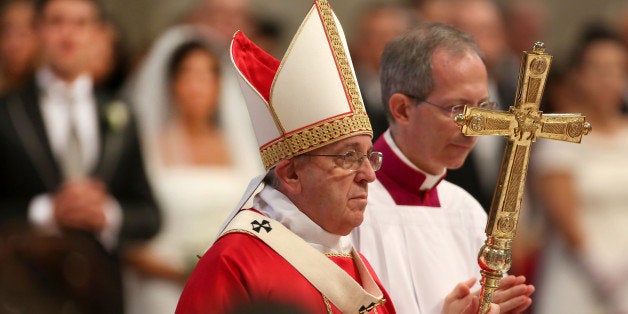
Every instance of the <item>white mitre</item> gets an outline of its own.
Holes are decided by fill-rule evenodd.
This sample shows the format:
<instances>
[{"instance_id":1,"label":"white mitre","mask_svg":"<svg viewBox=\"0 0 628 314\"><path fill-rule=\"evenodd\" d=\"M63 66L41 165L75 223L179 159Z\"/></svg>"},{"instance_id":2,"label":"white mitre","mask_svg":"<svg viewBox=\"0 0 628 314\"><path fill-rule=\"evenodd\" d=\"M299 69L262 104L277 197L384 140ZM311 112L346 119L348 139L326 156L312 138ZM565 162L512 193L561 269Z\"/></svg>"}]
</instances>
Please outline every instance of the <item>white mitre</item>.
<instances>
[{"instance_id":1,"label":"white mitre","mask_svg":"<svg viewBox=\"0 0 628 314\"><path fill-rule=\"evenodd\" d=\"M299 28L281 62L258 47L241 32L235 34L231 44L231 59L239 74L240 85L245 98L263 162L267 170L272 168L279 162L349 137L362 134L372 135L372 130L359 89L342 28L330 6L325 0L316 0Z\"/></svg>"}]
</instances>

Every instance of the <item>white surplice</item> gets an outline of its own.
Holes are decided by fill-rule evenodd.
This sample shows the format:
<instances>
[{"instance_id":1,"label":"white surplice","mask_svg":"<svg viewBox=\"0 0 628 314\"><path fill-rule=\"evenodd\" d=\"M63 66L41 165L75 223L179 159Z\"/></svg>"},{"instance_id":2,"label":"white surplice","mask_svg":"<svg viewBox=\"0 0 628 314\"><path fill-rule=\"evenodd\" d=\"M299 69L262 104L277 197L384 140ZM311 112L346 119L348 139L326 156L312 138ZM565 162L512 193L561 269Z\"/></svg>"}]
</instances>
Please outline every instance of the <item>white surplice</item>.
<instances>
[{"instance_id":1,"label":"white surplice","mask_svg":"<svg viewBox=\"0 0 628 314\"><path fill-rule=\"evenodd\" d=\"M364 222L352 234L357 249L368 259L395 303L398 313L408 314L423 313L440 313L445 297L459 283L473 277L480 278L477 255L486 238L484 231L487 217L481 206L471 195L461 188L436 176L427 175L409 162L395 145L388 131L375 144L374 150L384 152L383 166L377 173L378 180L369 185L369 193Z\"/></svg>"}]
</instances>

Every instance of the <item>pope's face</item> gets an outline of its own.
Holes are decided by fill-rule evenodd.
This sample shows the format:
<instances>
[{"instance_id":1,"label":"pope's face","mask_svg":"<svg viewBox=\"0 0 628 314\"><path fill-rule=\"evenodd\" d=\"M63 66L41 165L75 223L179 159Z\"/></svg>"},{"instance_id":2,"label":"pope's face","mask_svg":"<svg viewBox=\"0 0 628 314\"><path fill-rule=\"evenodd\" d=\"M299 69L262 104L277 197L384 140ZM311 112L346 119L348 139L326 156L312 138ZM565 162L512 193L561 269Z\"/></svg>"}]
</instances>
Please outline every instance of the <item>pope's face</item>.
<instances>
[{"instance_id":1,"label":"pope's face","mask_svg":"<svg viewBox=\"0 0 628 314\"><path fill-rule=\"evenodd\" d=\"M337 158L324 156L303 156L297 158L296 170L303 190L299 196L301 202L300 209L311 219L328 232L340 235L347 235L354 228L361 224L367 201L368 189L367 184L375 180L375 173L369 163L368 158L364 158L362 163L358 169L353 171L342 168L337 162ZM343 154L349 151L354 151L364 154L372 151L371 137L366 135L358 135L337 142L310 152L312 154Z\"/></svg>"},{"instance_id":2,"label":"pope's face","mask_svg":"<svg viewBox=\"0 0 628 314\"><path fill-rule=\"evenodd\" d=\"M436 50L433 56L432 64L435 86L433 92L425 99L434 105L418 101L410 107L408 114L408 123L404 125L400 133L404 137L402 141L405 145L401 149L408 158L421 169L431 174L441 174L446 168L455 169L461 167L476 141L476 137L467 137L462 134L459 126L454 122L450 112L441 108L450 108L455 105L462 104L477 105L488 100L487 70L478 55L470 52L463 55L453 55L442 50Z\"/></svg>"},{"instance_id":3,"label":"pope's face","mask_svg":"<svg viewBox=\"0 0 628 314\"><path fill-rule=\"evenodd\" d=\"M92 38L96 35L99 24L98 9L93 2L85 0L50 0L43 9L39 23L39 33L41 41L41 46L46 60L58 76L67 80L73 79L87 69L90 59L90 45Z\"/></svg>"}]
</instances>

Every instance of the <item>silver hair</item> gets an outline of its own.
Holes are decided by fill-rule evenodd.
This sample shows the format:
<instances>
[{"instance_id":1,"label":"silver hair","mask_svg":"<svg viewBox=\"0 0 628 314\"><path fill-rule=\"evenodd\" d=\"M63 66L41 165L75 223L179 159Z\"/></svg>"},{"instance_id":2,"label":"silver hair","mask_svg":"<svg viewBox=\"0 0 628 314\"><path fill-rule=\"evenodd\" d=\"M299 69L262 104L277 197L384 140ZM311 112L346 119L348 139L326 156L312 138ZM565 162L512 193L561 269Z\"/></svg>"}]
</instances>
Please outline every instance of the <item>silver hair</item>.
<instances>
[{"instance_id":1,"label":"silver hair","mask_svg":"<svg viewBox=\"0 0 628 314\"><path fill-rule=\"evenodd\" d=\"M276 189L280 188L279 187L279 180L275 172L275 168L271 168L266 174L263 180L263 182L267 185Z\"/></svg>"},{"instance_id":2,"label":"silver hair","mask_svg":"<svg viewBox=\"0 0 628 314\"><path fill-rule=\"evenodd\" d=\"M264 183L276 189L280 189L280 181L275 171L275 168L270 168L272 169L268 170L263 180ZM290 159L294 164L295 167L298 167L304 163L310 160L307 155L298 155Z\"/></svg>"},{"instance_id":3,"label":"silver hair","mask_svg":"<svg viewBox=\"0 0 628 314\"><path fill-rule=\"evenodd\" d=\"M432 70L432 56L437 49L445 49L452 54L463 54L469 51L474 51L478 56L483 57L472 36L452 26L441 23L425 23L397 37L386 46L381 58L380 71L380 77L382 96L382 102L385 108L387 117L390 123L395 123L387 104L391 96L396 93L401 93L415 96L420 99L425 99L433 90L435 85Z\"/></svg>"}]
</instances>

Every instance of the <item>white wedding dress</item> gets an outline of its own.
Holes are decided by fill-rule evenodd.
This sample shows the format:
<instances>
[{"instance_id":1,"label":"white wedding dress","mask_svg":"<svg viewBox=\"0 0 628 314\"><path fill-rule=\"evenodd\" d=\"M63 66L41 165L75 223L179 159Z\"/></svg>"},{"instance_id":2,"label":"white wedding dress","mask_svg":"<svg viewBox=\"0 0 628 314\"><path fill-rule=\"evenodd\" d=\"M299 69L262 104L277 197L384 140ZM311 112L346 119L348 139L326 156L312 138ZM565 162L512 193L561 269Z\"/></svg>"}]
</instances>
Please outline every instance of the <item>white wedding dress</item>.
<instances>
[{"instance_id":1,"label":"white wedding dress","mask_svg":"<svg viewBox=\"0 0 628 314\"><path fill-rule=\"evenodd\" d=\"M180 26L169 30L157 41L143 65L132 80L126 91L135 106L139 119L147 167L147 172L163 216L161 231L147 245L160 261L182 270L189 271L214 241L220 227L225 219L237 204L245 190L250 179L264 172L253 131L240 90L231 65L227 62L222 61L222 73L219 117L221 131L225 137L231 162L230 166L216 167L189 166L182 163L177 166L164 167L158 152L158 135L163 133L169 122L169 98L165 75L165 65L171 53L184 42L202 37L190 27ZM173 281L143 276L130 268L125 273L126 314L170 314L174 313L183 286Z\"/></svg>"}]
</instances>

